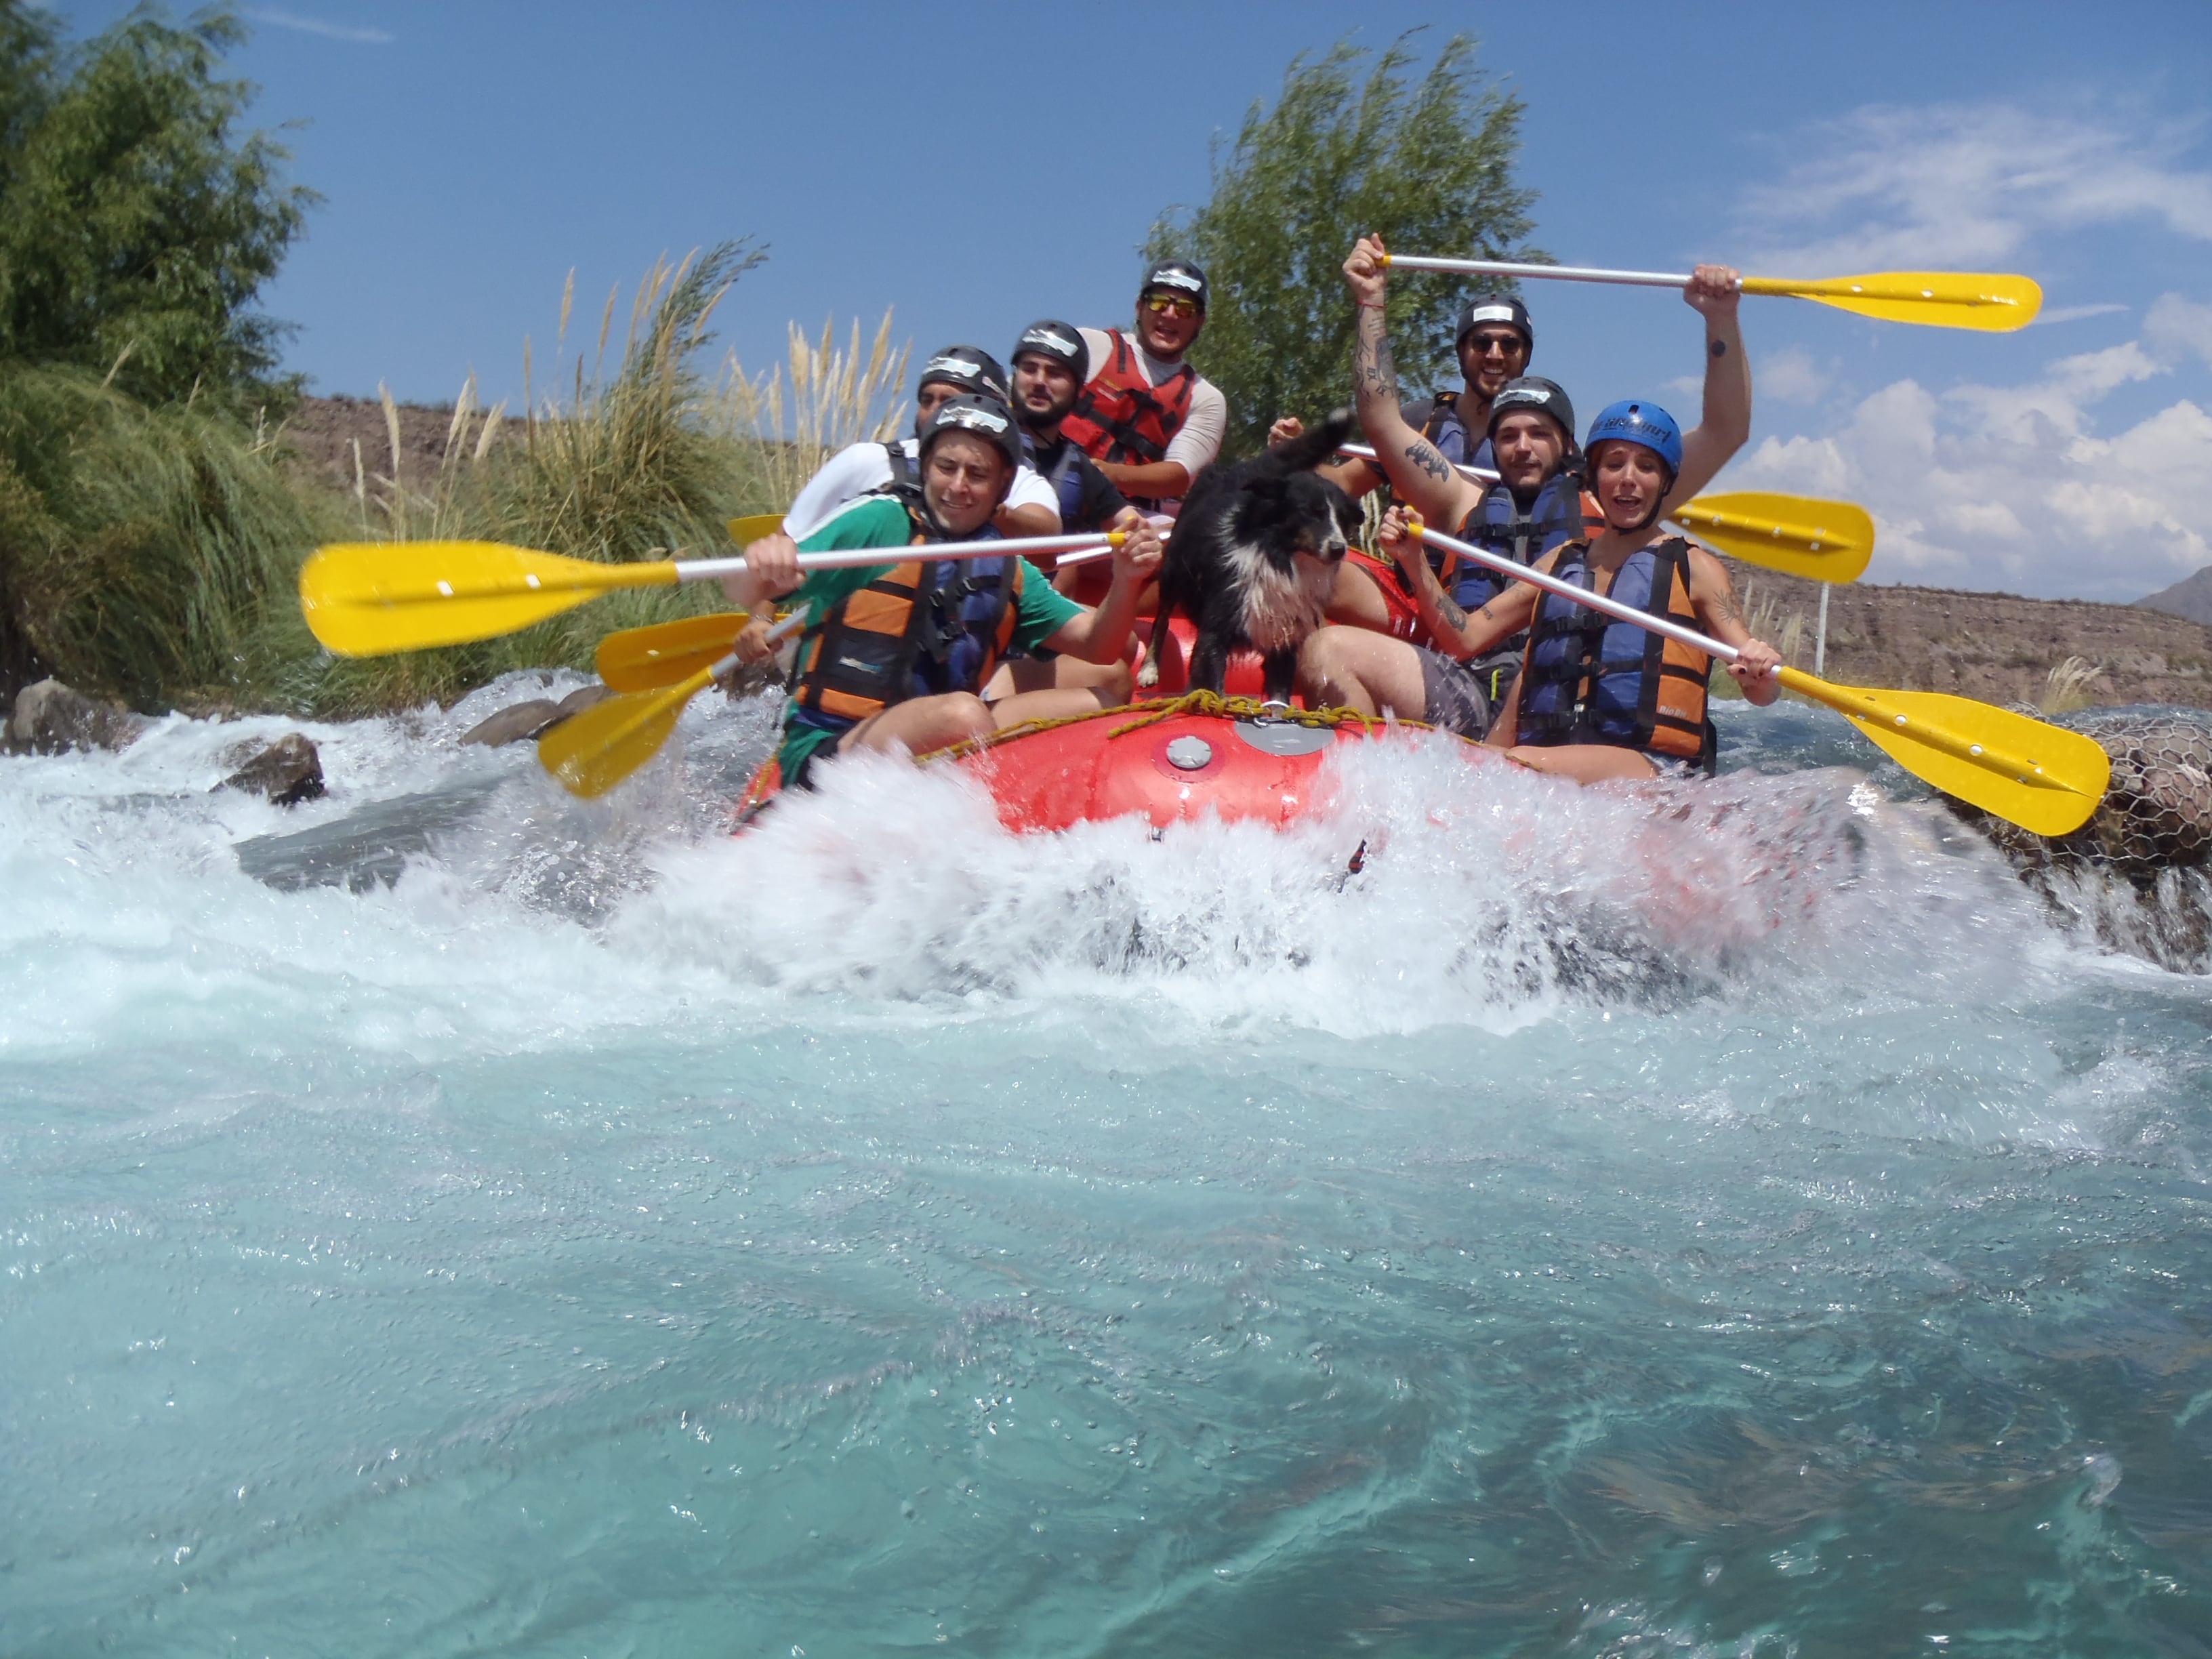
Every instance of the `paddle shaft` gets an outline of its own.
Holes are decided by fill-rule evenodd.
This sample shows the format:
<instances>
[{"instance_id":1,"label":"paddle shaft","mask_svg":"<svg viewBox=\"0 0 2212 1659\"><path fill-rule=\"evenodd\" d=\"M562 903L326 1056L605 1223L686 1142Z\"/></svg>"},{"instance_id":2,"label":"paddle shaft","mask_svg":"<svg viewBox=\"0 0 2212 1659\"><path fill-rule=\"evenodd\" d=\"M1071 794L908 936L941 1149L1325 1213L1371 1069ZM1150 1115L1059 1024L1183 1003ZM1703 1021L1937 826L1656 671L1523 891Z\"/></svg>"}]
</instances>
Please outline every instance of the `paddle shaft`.
<instances>
[{"instance_id":1,"label":"paddle shaft","mask_svg":"<svg viewBox=\"0 0 2212 1659\"><path fill-rule=\"evenodd\" d=\"M1779 664L1774 672L1783 685L1856 720L1867 721L2021 784L2043 783L2040 765L1960 738L1942 727L1915 720L1884 704L1877 692L1839 686ZM1522 581L1694 648L1723 663L1740 660L1738 650L1691 628L1596 592L1423 526L1416 532L1420 538Z\"/></svg>"},{"instance_id":2,"label":"paddle shaft","mask_svg":"<svg viewBox=\"0 0 2212 1659\"><path fill-rule=\"evenodd\" d=\"M2040 291L2026 283L2032 295L2008 295L1978 290L1969 293L1940 291L1929 284L1958 274L1886 273L1875 276L1803 279L1739 276L1735 290L1745 295L1806 298L1853 309L1856 304L1894 303L1944 310L2002 313L2009 319L1998 323L1960 323L1950 318L1952 325L1997 327L2008 330L2025 325L2040 307ZM1663 273L1389 254L1382 262L1392 269L1537 279L1557 279L1609 284L1685 289L1695 279L1692 274ZM1994 281L2001 286L2013 280L1966 276L1968 282Z\"/></svg>"},{"instance_id":3,"label":"paddle shaft","mask_svg":"<svg viewBox=\"0 0 2212 1659\"><path fill-rule=\"evenodd\" d=\"M741 573L749 568L744 556L718 559L611 565L591 568L586 579L574 580L527 574L510 579L472 584L459 595L446 583L416 590L380 591L374 600L383 605L430 604L447 599L487 599L568 592L583 596L623 588L659 586L713 580ZM957 560L1094 547L1119 532L1097 532L1071 536L999 539L909 547L840 550L798 555L801 570L852 568L896 562L903 556Z\"/></svg>"},{"instance_id":4,"label":"paddle shaft","mask_svg":"<svg viewBox=\"0 0 2212 1659\"><path fill-rule=\"evenodd\" d=\"M851 549L798 554L798 566L803 570L854 568L896 562L897 556L937 560L980 558L1007 554L1054 553L1107 544L1106 550L1111 552L1114 539L1120 532L1101 532L1052 537L1007 538L872 549ZM750 567L743 555L726 558L675 562L670 567L676 574L670 580L678 582L713 580L743 572Z\"/></svg>"},{"instance_id":5,"label":"paddle shaft","mask_svg":"<svg viewBox=\"0 0 2212 1659\"><path fill-rule=\"evenodd\" d=\"M1559 279L1633 286L1686 288L1693 279L1692 275L1631 271L1598 268L1575 267L1391 254L1384 260L1389 269L1507 276L1515 278Z\"/></svg>"},{"instance_id":6,"label":"paddle shaft","mask_svg":"<svg viewBox=\"0 0 2212 1659\"><path fill-rule=\"evenodd\" d=\"M1726 663L1737 660L1737 650L1683 624L1652 614L1605 594L1600 594L1565 580L1524 566L1507 556L1459 540L1422 525L1414 531L1419 538L1517 580L1674 640Z\"/></svg>"},{"instance_id":7,"label":"paddle shaft","mask_svg":"<svg viewBox=\"0 0 2212 1659\"><path fill-rule=\"evenodd\" d=\"M1452 464L1461 475L1473 481L1486 483L1495 483L1502 481L1502 475L1496 471L1460 464ZM1375 449L1369 446L1347 444L1340 447L1339 453L1380 464L1380 458Z\"/></svg>"}]
</instances>

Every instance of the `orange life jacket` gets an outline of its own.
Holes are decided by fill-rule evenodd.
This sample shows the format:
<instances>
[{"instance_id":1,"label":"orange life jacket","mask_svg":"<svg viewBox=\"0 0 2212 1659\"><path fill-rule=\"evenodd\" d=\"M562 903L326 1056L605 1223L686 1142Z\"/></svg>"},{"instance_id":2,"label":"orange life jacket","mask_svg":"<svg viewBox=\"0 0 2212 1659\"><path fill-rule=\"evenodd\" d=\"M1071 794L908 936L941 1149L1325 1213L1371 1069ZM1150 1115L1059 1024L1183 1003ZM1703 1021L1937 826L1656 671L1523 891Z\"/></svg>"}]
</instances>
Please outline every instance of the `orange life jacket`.
<instances>
[{"instance_id":1,"label":"orange life jacket","mask_svg":"<svg viewBox=\"0 0 2212 1659\"><path fill-rule=\"evenodd\" d=\"M857 722L908 698L958 691L981 692L1011 641L1017 623L1023 561L1018 555L964 561L907 559L840 601L802 642L793 693L802 714L830 717L829 723ZM907 501L909 520L916 527L911 547L943 540Z\"/></svg>"}]
</instances>

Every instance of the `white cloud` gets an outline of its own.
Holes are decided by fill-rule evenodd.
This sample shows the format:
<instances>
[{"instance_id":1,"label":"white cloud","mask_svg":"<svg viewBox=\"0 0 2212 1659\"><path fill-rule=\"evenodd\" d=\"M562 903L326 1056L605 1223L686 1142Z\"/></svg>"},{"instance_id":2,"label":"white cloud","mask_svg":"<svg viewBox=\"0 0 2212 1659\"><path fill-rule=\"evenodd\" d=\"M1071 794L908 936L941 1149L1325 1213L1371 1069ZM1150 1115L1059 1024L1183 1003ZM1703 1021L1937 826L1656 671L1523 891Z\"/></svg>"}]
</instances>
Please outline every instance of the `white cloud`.
<instances>
[{"instance_id":1,"label":"white cloud","mask_svg":"<svg viewBox=\"0 0 2212 1659\"><path fill-rule=\"evenodd\" d=\"M332 22L273 9L248 9L245 15L254 21L278 27L352 43L381 45L392 44L395 36L380 29Z\"/></svg>"},{"instance_id":2,"label":"white cloud","mask_svg":"<svg viewBox=\"0 0 2212 1659\"><path fill-rule=\"evenodd\" d=\"M2163 361L2173 362L2192 356L2212 366L2212 304L2195 303L2177 294L2161 295L2147 314L2143 335Z\"/></svg>"},{"instance_id":3,"label":"white cloud","mask_svg":"<svg viewBox=\"0 0 2212 1659\"><path fill-rule=\"evenodd\" d=\"M2094 432L2094 407L2118 387L2166 374L2167 368L2133 343L2052 362L2039 381L2020 387L1962 385L1939 394L1905 379L1863 398L1827 435L1766 439L1729 469L1727 483L1856 500L1875 515L1878 548L1868 580L2131 601L2212 562L2212 413L2184 398L2108 438ZM2212 321L2212 307L2183 304L2189 325Z\"/></svg>"},{"instance_id":4,"label":"white cloud","mask_svg":"<svg viewBox=\"0 0 2212 1659\"><path fill-rule=\"evenodd\" d=\"M1796 137L1808 153L1774 183L1749 191L1742 205L1747 240L1766 239L1759 268L1811 276L1888 267L1991 269L2013 258L2033 233L2148 219L2181 237L2212 240L2212 173L2189 167L2180 159L2197 133L2185 126L2130 131L2106 108L2094 119L2051 106L1997 102L1914 109L1869 106Z\"/></svg>"},{"instance_id":5,"label":"white cloud","mask_svg":"<svg viewBox=\"0 0 2212 1659\"><path fill-rule=\"evenodd\" d=\"M1831 386L1832 377L1815 362L1810 354L1799 347L1786 347L1753 357L1754 396L1791 404L1817 404Z\"/></svg>"}]
</instances>

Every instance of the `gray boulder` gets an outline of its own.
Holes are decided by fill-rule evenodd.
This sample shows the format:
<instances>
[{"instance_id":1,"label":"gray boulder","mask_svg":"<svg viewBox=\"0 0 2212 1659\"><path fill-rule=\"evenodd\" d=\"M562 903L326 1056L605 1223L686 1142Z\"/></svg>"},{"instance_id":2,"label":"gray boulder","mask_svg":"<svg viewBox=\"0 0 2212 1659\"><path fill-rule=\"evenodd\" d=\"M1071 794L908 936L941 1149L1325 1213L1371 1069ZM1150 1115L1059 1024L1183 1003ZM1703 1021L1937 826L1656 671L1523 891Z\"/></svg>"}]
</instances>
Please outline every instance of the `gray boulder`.
<instances>
[{"instance_id":1,"label":"gray boulder","mask_svg":"<svg viewBox=\"0 0 2212 1659\"><path fill-rule=\"evenodd\" d=\"M564 719L581 712L616 695L611 689L601 683L594 682L571 691L556 704L561 717Z\"/></svg>"},{"instance_id":2,"label":"gray boulder","mask_svg":"<svg viewBox=\"0 0 2212 1659\"><path fill-rule=\"evenodd\" d=\"M615 695L605 684L596 682L575 689L557 702L547 698L536 698L508 707L485 719L462 736L459 742L495 747L526 739L536 739L565 720Z\"/></svg>"},{"instance_id":3,"label":"gray boulder","mask_svg":"<svg viewBox=\"0 0 2212 1659\"><path fill-rule=\"evenodd\" d=\"M76 750L119 750L129 745L143 731L146 721L118 707L93 699L50 678L26 686L19 692L5 730L5 747L9 752L58 754Z\"/></svg>"},{"instance_id":4,"label":"gray boulder","mask_svg":"<svg viewBox=\"0 0 2212 1659\"><path fill-rule=\"evenodd\" d=\"M273 804L287 806L322 797L326 790L316 744L303 734L293 732L263 749L216 787L237 789L266 796Z\"/></svg>"},{"instance_id":5,"label":"gray boulder","mask_svg":"<svg viewBox=\"0 0 2212 1659\"><path fill-rule=\"evenodd\" d=\"M516 741L535 738L564 717L561 706L550 699L537 698L511 706L495 714L472 727L460 738L461 744L499 747Z\"/></svg>"}]
</instances>

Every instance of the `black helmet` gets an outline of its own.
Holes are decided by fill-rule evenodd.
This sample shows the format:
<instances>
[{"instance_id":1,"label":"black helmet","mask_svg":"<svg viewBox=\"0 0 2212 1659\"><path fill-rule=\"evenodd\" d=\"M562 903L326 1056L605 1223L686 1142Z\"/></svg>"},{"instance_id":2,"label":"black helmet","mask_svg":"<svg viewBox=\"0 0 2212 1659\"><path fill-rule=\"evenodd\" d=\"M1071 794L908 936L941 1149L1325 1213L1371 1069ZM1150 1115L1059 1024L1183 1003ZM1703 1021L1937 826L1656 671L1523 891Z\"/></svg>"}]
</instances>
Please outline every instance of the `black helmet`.
<instances>
[{"instance_id":1,"label":"black helmet","mask_svg":"<svg viewBox=\"0 0 2212 1659\"><path fill-rule=\"evenodd\" d=\"M1005 403L1011 402L1011 390L1006 371L994 356L978 348L963 345L946 348L932 356L922 367L916 381L916 388L933 383L954 385L966 393L983 396Z\"/></svg>"},{"instance_id":2,"label":"black helmet","mask_svg":"<svg viewBox=\"0 0 2212 1659\"><path fill-rule=\"evenodd\" d=\"M1455 333L1455 346L1464 340L1467 335L1482 324L1502 323L1521 334L1532 356L1534 343L1533 326L1525 307L1517 297L1502 294L1480 295L1462 308Z\"/></svg>"},{"instance_id":3,"label":"black helmet","mask_svg":"<svg viewBox=\"0 0 2212 1659\"><path fill-rule=\"evenodd\" d=\"M1023 464L1024 453L1019 433L1008 404L996 398L964 393L941 403L922 424L919 438L919 457L926 462L933 442L947 432L958 431L981 437L995 447L1007 460L1009 484L1014 471Z\"/></svg>"},{"instance_id":4,"label":"black helmet","mask_svg":"<svg viewBox=\"0 0 2212 1659\"><path fill-rule=\"evenodd\" d=\"M1139 297L1156 289L1184 295L1194 300L1201 314L1207 310L1208 288L1205 272L1194 263L1172 259L1155 263L1147 271L1139 289Z\"/></svg>"},{"instance_id":5,"label":"black helmet","mask_svg":"<svg viewBox=\"0 0 2212 1659\"><path fill-rule=\"evenodd\" d=\"M1044 319L1032 325L1019 337L1009 361L1016 363L1024 354L1042 356L1067 367L1079 384L1085 380L1089 355L1079 329L1057 319Z\"/></svg>"},{"instance_id":6,"label":"black helmet","mask_svg":"<svg viewBox=\"0 0 2212 1659\"><path fill-rule=\"evenodd\" d=\"M1534 410L1546 415L1557 422L1565 438L1567 449L1571 453L1575 441L1575 418L1571 405L1563 389L1549 380L1540 377L1521 377L1509 381L1498 393L1492 404L1486 434L1494 439L1500 420L1516 410Z\"/></svg>"}]
</instances>

